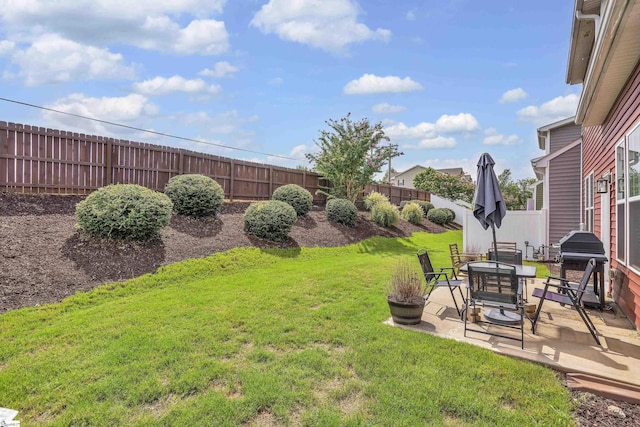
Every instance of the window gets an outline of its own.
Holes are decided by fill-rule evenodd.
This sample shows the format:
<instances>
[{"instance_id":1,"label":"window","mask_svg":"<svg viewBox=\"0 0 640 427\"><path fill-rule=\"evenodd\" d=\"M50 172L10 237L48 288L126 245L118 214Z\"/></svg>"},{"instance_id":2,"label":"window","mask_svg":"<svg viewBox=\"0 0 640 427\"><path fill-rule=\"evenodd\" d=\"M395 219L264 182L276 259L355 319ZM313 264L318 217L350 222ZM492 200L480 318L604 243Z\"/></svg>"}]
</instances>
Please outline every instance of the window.
<instances>
[{"instance_id":1,"label":"window","mask_svg":"<svg viewBox=\"0 0 640 427\"><path fill-rule=\"evenodd\" d=\"M638 126L629 135L627 139L627 151L626 151L628 191L627 202L628 200L627 222L628 236L627 234L628 250L628 260L631 267L640 271L640 126Z\"/></svg>"},{"instance_id":2,"label":"window","mask_svg":"<svg viewBox=\"0 0 640 427\"><path fill-rule=\"evenodd\" d=\"M620 262L625 263L626 259L625 230L625 167L625 145L623 139L616 148L616 222L617 236L616 257Z\"/></svg>"},{"instance_id":3,"label":"window","mask_svg":"<svg viewBox=\"0 0 640 427\"><path fill-rule=\"evenodd\" d=\"M594 230L594 172L590 173L585 180L585 188L584 192L585 196L585 230L593 232Z\"/></svg>"},{"instance_id":4,"label":"window","mask_svg":"<svg viewBox=\"0 0 640 427\"><path fill-rule=\"evenodd\" d=\"M404 179L398 179L397 184L399 186L404 186Z\"/></svg>"},{"instance_id":5,"label":"window","mask_svg":"<svg viewBox=\"0 0 640 427\"><path fill-rule=\"evenodd\" d=\"M617 259L640 273L640 122L627 134L626 139L620 142L616 148L616 210L617 232Z\"/></svg>"}]
</instances>

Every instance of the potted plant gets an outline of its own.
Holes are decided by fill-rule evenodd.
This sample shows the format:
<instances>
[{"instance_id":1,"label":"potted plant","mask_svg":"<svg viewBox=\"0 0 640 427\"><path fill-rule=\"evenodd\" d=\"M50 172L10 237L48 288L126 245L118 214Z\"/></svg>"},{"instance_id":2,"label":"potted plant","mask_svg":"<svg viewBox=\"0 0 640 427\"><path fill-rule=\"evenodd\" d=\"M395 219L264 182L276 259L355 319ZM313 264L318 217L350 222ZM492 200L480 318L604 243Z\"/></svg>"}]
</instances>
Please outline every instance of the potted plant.
<instances>
[{"instance_id":1,"label":"potted plant","mask_svg":"<svg viewBox=\"0 0 640 427\"><path fill-rule=\"evenodd\" d=\"M420 323L425 304L426 286L422 284L422 279L411 266L408 260L402 258L398 262L392 273L389 285L387 289L387 299L394 324L413 325Z\"/></svg>"}]
</instances>

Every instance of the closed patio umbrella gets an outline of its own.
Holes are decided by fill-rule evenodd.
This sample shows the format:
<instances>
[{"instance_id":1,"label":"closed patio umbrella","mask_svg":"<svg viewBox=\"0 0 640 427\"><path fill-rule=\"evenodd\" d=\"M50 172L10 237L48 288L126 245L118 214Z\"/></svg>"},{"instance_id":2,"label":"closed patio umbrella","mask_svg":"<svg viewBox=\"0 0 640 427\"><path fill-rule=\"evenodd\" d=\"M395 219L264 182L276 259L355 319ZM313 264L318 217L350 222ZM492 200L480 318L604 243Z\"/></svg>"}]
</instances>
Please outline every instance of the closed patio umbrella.
<instances>
[{"instance_id":1,"label":"closed patio umbrella","mask_svg":"<svg viewBox=\"0 0 640 427\"><path fill-rule=\"evenodd\" d=\"M492 227L494 254L496 255L496 261L499 261L495 228L496 226L500 228L502 221L507 211L505 203L499 187L499 182L493 169L495 162L488 153L483 153L480 158L477 164L477 184L474 198L473 213L485 230L490 226ZM510 312L506 312L501 308L496 310L489 310L485 311L484 316L497 322L510 323L521 321L521 318ZM498 271L498 265L496 262L496 274ZM498 284L500 284L500 277L498 274Z\"/></svg>"},{"instance_id":2,"label":"closed patio umbrella","mask_svg":"<svg viewBox=\"0 0 640 427\"><path fill-rule=\"evenodd\" d=\"M494 252L497 255L497 243L495 227L500 228L502 220L506 214L507 209L499 187L499 183L494 171L495 162L488 153L483 153L477 164L477 184L474 198L473 213L485 230L490 226L492 227Z\"/></svg>"}]
</instances>

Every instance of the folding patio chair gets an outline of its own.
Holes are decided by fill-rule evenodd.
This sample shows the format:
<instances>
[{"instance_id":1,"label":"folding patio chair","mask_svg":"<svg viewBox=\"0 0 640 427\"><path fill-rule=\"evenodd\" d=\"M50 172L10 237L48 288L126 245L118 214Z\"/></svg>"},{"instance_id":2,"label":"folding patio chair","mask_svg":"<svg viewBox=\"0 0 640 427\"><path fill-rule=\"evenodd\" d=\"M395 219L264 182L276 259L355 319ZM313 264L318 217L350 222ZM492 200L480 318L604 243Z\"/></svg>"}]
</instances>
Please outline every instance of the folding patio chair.
<instances>
[{"instance_id":1,"label":"folding patio chair","mask_svg":"<svg viewBox=\"0 0 640 427\"><path fill-rule=\"evenodd\" d=\"M450 255L452 266L458 274L461 266L472 260L484 259L483 258L482 254L471 254L459 252L458 243L449 244Z\"/></svg>"},{"instance_id":2,"label":"folding patio chair","mask_svg":"<svg viewBox=\"0 0 640 427\"><path fill-rule=\"evenodd\" d=\"M535 335L535 328L539 319L539 315L545 300L552 301L564 305L570 305L575 308L597 344L600 345L600 341L597 335L597 331L595 327L583 305L584 301L598 303L599 299L594 292L587 289L587 285L597 262L592 257L588 262L583 276L579 283L574 283L567 280L567 279L549 276L546 281L544 289L538 288L534 289L532 296L540 298L540 302L536 310L532 323L532 331ZM557 288L557 292L549 291L549 287L553 287Z\"/></svg>"},{"instance_id":3,"label":"folding patio chair","mask_svg":"<svg viewBox=\"0 0 640 427\"><path fill-rule=\"evenodd\" d=\"M425 299L428 299L432 291L438 287L447 287L451 294L458 315L461 316L462 312L461 310L464 305L465 300L461 287L463 285L463 281L458 279L453 267L444 267L439 269L439 271L435 271L426 249L422 248L418 250L417 255L426 281L426 285L428 290ZM454 293L454 288L457 288L462 299L462 303L459 306Z\"/></svg>"},{"instance_id":4,"label":"folding patio chair","mask_svg":"<svg viewBox=\"0 0 640 427\"><path fill-rule=\"evenodd\" d=\"M522 295L522 287L517 278L515 266L494 261L485 261L467 264L468 277L467 296L467 302L464 312L464 336L466 337L467 331L481 333L513 340L520 341L522 349L524 349L524 305ZM507 328L520 329L520 337L493 332L490 328L484 329L469 328L467 322L469 314L467 309L472 308L474 313L477 305L489 309L484 315L485 319L482 323L489 325L497 325Z\"/></svg>"}]
</instances>

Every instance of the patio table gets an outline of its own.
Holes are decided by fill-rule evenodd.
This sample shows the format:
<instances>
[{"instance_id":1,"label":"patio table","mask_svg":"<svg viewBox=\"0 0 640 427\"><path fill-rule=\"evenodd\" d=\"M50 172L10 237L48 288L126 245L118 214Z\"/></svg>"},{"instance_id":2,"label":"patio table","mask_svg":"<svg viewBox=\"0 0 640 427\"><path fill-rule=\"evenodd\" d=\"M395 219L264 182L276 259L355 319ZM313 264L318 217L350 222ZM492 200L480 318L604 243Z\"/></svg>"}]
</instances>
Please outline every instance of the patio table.
<instances>
[{"instance_id":1,"label":"patio table","mask_svg":"<svg viewBox=\"0 0 640 427\"><path fill-rule=\"evenodd\" d=\"M516 275L519 279L536 278L537 268L538 267L525 265L514 265ZM489 310L484 314L489 318L507 323L512 322L519 321L519 318L509 316L510 313L503 312L502 310ZM490 268L495 266L495 261L493 262L473 262L473 265L482 268ZM460 267L460 272L468 272L468 263ZM522 290L522 281L520 284L520 293ZM526 303L526 294L522 297Z\"/></svg>"},{"instance_id":2,"label":"patio table","mask_svg":"<svg viewBox=\"0 0 640 427\"><path fill-rule=\"evenodd\" d=\"M537 271L537 267L533 266L525 265L515 265L516 273L517 278L535 278ZM495 262L474 262L473 264L479 267L483 268L487 268L495 265ZM460 267L460 271L465 273L469 270L467 269L468 263Z\"/></svg>"}]
</instances>

